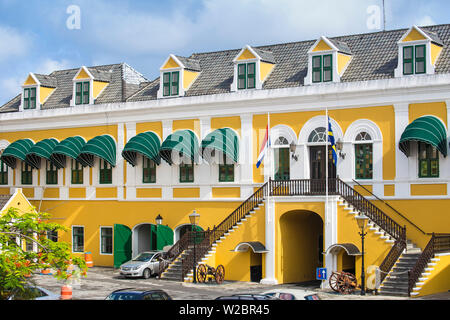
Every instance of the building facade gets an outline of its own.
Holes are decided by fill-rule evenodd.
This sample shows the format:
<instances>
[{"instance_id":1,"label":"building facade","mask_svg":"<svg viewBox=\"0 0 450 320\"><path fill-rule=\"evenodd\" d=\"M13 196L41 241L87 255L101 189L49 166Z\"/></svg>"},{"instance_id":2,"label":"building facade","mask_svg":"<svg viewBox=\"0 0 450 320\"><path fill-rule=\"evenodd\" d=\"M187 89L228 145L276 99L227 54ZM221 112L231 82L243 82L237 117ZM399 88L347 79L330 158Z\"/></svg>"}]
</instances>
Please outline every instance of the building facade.
<instances>
[{"instance_id":1,"label":"building facade","mask_svg":"<svg viewBox=\"0 0 450 320\"><path fill-rule=\"evenodd\" d=\"M450 162L448 158L448 121L450 114L450 24L332 38L322 37L316 40L195 54L185 57L170 54L160 67L160 78L150 81L126 63L56 71L48 75L30 73L16 97L0 107L1 193L7 195L19 187L38 210L50 213L53 219L69 228L70 232L59 235L59 240L71 242L74 253L92 252L95 265L116 267L139 252L164 249L180 240L192 227L188 216L194 211L200 214L199 230L215 229L232 214L241 214L230 229L224 230L200 260L213 266L224 264L227 280L287 283L315 280L316 267L326 267L328 271L347 270L361 277L361 240L355 216L362 212L370 217L364 252L365 266L380 266L401 237L397 227L406 228L406 239L423 251L433 234L450 234L449 204ZM444 290L436 279L449 272L448 255L440 255L435 268L445 272L429 271L428 279L415 287L413 295ZM332 146L327 147L329 123L336 142L337 161L333 161ZM270 144L261 166L256 166L267 131ZM365 208L374 205L384 216L379 220L357 205L362 203ZM244 212L237 210L258 197L257 203ZM373 282L375 275L368 269L365 280ZM352 202L356 195L363 197L358 204Z\"/></svg>"}]
</instances>

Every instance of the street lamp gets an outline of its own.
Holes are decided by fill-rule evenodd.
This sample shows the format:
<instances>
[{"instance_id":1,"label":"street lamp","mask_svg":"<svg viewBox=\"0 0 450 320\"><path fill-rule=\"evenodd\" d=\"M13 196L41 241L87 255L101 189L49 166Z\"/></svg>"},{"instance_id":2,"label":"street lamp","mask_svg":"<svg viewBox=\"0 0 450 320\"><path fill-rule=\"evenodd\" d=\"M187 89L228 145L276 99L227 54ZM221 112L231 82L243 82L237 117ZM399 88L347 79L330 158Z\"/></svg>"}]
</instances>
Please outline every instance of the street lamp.
<instances>
[{"instance_id":1,"label":"street lamp","mask_svg":"<svg viewBox=\"0 0 450 320\"><path fill-rule=\"evenodd\" d=\"M195 228L199 221L200 216L194 209L193 212L189 215L190 223L191 223L194 237L194 250L193 269L193 283L197 283L196 276L196 238L197 240L196 234L197 232Z\"/></svg>"},{"instance_id":2,"label":"street lamp","mask_svg":"<svg viewBox=\"0 0 450 320\"><path fill-rule=\"evenodd\" d=\"M159 213L158 215L155 219L157 225L161 225L163 220L163 218Z\"/></svg>"},{"instance_id":3,"label":"street lamp","mask_svg":"<svg viewBox=\"0 0 450 320\"><path fill-rule=\"evenodd\" d=\"M365 228L367 223L368 217L363 214L359 214L356 218L358 226L362 232L358 232L361 237L362 245L361 244L362 256L361 279L362 284L361 285L361 295L365 295L365 275L364 256L365 252L364 251L364 239L366 234L368 233L364 233Z\"/></svg>"}]
</instances>

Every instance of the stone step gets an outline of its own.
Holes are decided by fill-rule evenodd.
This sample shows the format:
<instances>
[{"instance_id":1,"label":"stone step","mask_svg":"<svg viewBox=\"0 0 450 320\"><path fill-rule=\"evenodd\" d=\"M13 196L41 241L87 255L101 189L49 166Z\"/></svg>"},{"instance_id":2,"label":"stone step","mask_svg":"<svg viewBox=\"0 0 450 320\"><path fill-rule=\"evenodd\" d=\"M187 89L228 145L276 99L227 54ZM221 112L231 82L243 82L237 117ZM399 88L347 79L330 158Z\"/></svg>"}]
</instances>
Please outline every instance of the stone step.
<instances>
[{"instance_id":1,"label":"stone step","mask_svg":"<svg viewBox=\"0 0 450 320\"><path fill-rule=\"evenodd\" d=\"M380 295L393 296L403 297L407 297L408 295L408 293L406 292L399 292L395 290L381 290L381 287L380 289Z\"/></svg>"}]
</instances>

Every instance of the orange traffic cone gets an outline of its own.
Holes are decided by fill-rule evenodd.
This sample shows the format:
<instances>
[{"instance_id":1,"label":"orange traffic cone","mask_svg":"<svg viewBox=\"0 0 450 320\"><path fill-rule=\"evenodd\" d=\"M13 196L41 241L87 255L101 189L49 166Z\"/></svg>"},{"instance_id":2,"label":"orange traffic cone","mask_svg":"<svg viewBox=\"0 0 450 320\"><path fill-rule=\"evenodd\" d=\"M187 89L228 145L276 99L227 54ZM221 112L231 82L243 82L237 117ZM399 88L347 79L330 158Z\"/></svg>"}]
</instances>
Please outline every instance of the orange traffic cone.
<instances>
[{"instance_id":1,"label":"orange traffic cone","mask_svg":"<svg viewBox=\"0 0 450 320\"><path fill-rule=\"evenodd\" d=\"M93 267L93 263L92 256L91 252L86 252L85 255L85 259L87 267Z\"/></svg>"}]
</instances>

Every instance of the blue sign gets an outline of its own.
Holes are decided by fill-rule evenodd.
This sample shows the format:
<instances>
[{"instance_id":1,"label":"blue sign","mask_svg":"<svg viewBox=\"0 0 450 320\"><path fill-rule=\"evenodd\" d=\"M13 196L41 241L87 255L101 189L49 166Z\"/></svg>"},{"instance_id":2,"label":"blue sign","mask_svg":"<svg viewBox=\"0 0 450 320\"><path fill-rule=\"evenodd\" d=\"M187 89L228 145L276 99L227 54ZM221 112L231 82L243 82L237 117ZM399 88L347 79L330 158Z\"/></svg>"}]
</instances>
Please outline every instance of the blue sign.
<instances>
[{"instance_id":1,"label":"blue sign","mask_svg":"<svg viewBox=\"0 0 450 320\"><path fill-rule=\"evenodd\" d=\"M317 268L316 275L316 279L319 280L327 280L327 269L325 268Z\"/></svg>"}]
</instances>

